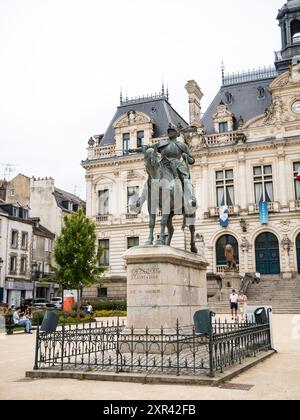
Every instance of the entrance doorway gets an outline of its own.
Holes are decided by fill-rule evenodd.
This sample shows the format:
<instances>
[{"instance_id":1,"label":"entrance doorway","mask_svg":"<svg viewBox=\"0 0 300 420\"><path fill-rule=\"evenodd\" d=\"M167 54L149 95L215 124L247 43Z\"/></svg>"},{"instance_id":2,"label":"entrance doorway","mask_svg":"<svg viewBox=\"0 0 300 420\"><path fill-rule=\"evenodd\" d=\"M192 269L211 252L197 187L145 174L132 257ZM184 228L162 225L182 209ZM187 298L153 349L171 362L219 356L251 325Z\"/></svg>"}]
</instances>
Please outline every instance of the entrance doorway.
<instances>
[{"instance_id":1,"label":"entrance doorway","mask_svg":"<svg viewBox=\"0 0 300 420\"><path fill-rule=\"evenodd\" d=\"M296 245L297 257L297 261L298 273L300 273L300 234L299 234L296 240Z\"/></svg>"},{"instance_id":2,"label":"entrance doorway","mask_svg":"<svg viewBox=\"0 0 300 420\"><path fill-rule=\"evenodd\" d=\"M256 271L264 275L276 275L280 274L280 256L279 243L277 237L273 234L269 232L265 232L257 237L255 244L256 260Z\"/></svg>"}]
</instances>

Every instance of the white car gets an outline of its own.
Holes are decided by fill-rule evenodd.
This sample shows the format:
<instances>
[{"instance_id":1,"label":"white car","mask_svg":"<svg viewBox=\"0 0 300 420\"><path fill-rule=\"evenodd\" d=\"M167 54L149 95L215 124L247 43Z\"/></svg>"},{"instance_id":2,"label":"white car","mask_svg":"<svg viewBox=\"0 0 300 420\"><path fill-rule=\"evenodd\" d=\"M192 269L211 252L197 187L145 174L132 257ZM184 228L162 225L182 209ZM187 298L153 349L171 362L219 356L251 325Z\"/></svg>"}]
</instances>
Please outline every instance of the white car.
<instances>
[{"instance_id":1,"label":"white car","mask_svg":"<svg viewBox=\"0 0 300 420\"><path fill-rule=\"evenodd\" d=\"M38 309L42 309L46 308L46 307L49 303L50 302L45 299L39 298L41 299L35 299L33 302L33 307L37 308Z\"/></svg>"},{"instance_id":2,"label":"white car","mask_svg":"<svg viewBox=\"0 0 300 420\"><path fill-rule=\"evenodd\" d=\"M62 306L63 302L62 297L56 297L52 298L50 303L56 305L54 306L58 309L62 309Z\"/></svg>"}]
</instances>

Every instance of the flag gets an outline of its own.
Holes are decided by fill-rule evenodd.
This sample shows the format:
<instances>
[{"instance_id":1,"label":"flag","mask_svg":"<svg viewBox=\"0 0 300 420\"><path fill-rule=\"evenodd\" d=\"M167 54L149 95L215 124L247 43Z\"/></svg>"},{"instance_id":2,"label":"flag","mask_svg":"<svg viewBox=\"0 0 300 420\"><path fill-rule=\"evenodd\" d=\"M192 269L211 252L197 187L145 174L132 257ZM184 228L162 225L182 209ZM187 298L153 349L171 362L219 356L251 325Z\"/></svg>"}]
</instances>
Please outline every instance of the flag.
<instances>
[{"instance_id":1,"label":"flag","mask_svg":"<svg viewBox=\"0 0 300 420\"><path fill-rule=\"evenodd\" d=\"M299 181L300 181L300 166L299 169L295 179Z\"/></svg>"},{"instance_id":2,"label":"flag","mask_svg":"<svg viewBox=\"0 0 300 420\"><path fill-rule=\"evenodd\" d=\"M227 206L224 206L220 207L220 219L219 219L221 227L225 227L224 228L228 227L229 223L229 213L228 208Z\"/></svg>"},{"instance_id":3,"label":"flag","mask_svg":"<svg viewBox=\"0 0 300 420\"><path fill-rule=\"evenodd\" d=\"M265 202L260 202L259 207L260 224L264 225L268 225L269 221L269 212L268 203L264 201Z\"/></svg>"}]
</instances>

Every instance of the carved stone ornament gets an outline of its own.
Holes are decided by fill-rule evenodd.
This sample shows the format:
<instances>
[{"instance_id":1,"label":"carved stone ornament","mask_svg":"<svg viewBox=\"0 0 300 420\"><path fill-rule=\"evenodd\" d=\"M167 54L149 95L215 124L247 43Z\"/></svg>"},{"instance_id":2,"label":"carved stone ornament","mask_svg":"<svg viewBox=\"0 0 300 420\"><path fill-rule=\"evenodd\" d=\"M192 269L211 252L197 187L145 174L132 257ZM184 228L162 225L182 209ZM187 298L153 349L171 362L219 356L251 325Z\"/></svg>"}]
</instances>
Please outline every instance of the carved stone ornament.
<instances>
[{"instance_id":1,"label":"carved stone ornament","mask_svg":"<svg viewBox=\"0 0 300 420\"><path fill-rule=\"evenodd\" d=\"M250 246L250 244L246 237L243 237L241 243L241 249L245 252L247 252L249 250Z\"/></svg>"},{"instance_id":2,"label":"carved stone ornament","mask_svg":"<svg viewBox=\"0 0 300 420\"><path fill-rule=\"evenodd\" d=\"M92 137L91 137L88 142L88 144L90 147L94 147L96 143L95 139Z\"/></svg>"},{"instance_id":3,"label":"carved stone ornament","mask_svg":"<svg viewBox=\"0 0 300 420\"><path fill-rule=\"evenodd\" d=\"M289 251L291 247L292 242L291 241L287 235L285 235L281 243L284 250L285 250Z\"/></svg>"}]
</instances>

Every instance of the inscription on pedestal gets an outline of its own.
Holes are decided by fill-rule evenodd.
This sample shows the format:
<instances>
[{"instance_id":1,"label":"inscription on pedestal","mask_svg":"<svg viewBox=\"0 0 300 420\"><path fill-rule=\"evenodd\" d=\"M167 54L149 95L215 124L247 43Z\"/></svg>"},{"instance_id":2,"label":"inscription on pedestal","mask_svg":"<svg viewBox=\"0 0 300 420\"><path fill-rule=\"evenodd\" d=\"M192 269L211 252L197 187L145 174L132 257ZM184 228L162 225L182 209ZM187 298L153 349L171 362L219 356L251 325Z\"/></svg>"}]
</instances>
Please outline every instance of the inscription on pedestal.
<instances>
[{"instance_id":1,"label":"inscription on pedestal","mask_svg":"<svg viewBox=\"0 0 300 420\"><path fill-rule=\"evenodd\" d=\"M158 266L154 266L148 269L142 268L136 268L132 270L131 276L133 281L140 281L142 282L154 280L158 280L161 273L161 271L159 267Z\"/></svg>"}]
</instances>

